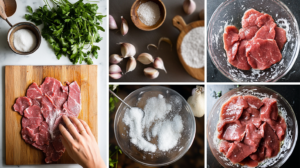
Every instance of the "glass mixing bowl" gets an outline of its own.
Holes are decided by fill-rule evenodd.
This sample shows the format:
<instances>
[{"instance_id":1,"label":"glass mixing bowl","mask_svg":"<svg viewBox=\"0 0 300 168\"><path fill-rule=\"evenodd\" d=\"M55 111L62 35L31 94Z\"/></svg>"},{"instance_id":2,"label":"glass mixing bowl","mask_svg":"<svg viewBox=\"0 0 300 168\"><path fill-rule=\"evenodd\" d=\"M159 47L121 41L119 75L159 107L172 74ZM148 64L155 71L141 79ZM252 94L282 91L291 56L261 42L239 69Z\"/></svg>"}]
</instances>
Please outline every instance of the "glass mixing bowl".
<instances>
[{"instance_id":1,"label":"glass mixing bowl","mask_svg":"<svg viewBox=\"0 0 300 168\"><path fill-rule=\"evenodd\" d=\"M172 149L166 152L160 151L158 148L155 153L149 152L145 152L141 150L136 146L130 142L130 138L128 134L130 129L122 120L124 117L125 112L128 107L122 103L120 105L116 113L114 124L115 137L119 146L122 150L127 156L135 161L147 166L162 166L170 164L176 161L182 157L188 150L191 146L193 142L195 135L196 127L195 123L195 119L190 106L186 101L180 94L173 90L165 87L157 86L148 86L135 90L124 99L126 103L133 107L138 107L143 109L145 105L147 100L152 97L158 97L159 94L163 95L167 102L176 99L176 102L181 102L181 109L178 104L172 105L172 111L167 115L166 119L170 119L175 113L180 115L182 118L184 128L181 134L178 144ZM157 140L154 139L154 143L157 147Z\"/></svg>"},{"instance_id":2,"label":"glass mixing bowl","mask_svg":"<svg viewBox=\"0 0 300 168\"><path fill-rule=\"evenodd\" d=\"M278 0L227 0L216 9L212 16L208 26L208 51L213 63L221 73L232 81L247 82L271 82L279 80L282 77L291 69L295 62L299 52L299 30L297 21L287 6ZM278 26L286 30L287 34L287 41L282 52L282 60L278 63L271 66L271 68L262 71L253 69L248 71L238 69L231 65L227 60L227 56L224 47L223 38L224 28L229 25L233 25L240 29L241 27L241 22L244 12L251 8L269 14L273 17Z\"/></svg>"},{"instance_id":3,"label":"glass mixing bowl","mask_svg":"<svg viewBox=\"0 0 300 168\"><path fill-rule=\"evenodd\" d=\"M260 164L257 168L275 167L279 167L283 165L287 160L292 153L295 147L297 141L298 135L298 127L296 117L292 108L285 98L278 93L268 88L260 86L245 86L236 88L228 92L221 97L216 103L213 107L208 117L207 130L207 136L210 148L214 156L223 167L228 168L239 168L243 166L231 163L231 161L225 157L223 153L219 152L218 145L220 141L217 137L217 132L216 128L219 121L219 115L221 107L230 97L238 95L251 95L256 96L261 99L267 97L276 99L280 115L284 118L287 124L286 136L282 143L280 151L277 156L272 158L266 159L260 163Z\"/></svg>"}]
</instances>

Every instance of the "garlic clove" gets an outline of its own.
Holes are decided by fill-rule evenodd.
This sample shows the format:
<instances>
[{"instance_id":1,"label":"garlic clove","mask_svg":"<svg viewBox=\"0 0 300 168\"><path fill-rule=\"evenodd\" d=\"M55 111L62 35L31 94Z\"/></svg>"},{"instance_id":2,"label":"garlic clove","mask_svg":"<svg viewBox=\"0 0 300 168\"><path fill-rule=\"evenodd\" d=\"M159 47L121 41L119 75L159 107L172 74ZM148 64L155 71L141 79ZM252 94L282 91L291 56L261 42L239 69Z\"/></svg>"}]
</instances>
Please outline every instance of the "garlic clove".
<instances>
[{"instance_id":1,"label":"garlic clove","mask_svg":"<svg viewBox=\"0 0 300 168\"><path fill-rule=\"evenodd\" d=\"M132 57L136 54L136 49L132 44L128 43L124 43L120 42L122 43L117 43L121 45L121 53L123 58Z\"/></svg>"},{"instance_id":2,"label":"garlic clove","mask_svg":"<svg viewBox=\"0 0 300 168\"><path fill-rule=\"evenodd\" d=\"M121 62L123 59L120 55L116 54L112 54L109 58L109 62L113 64L117 64Z\"/></svg>"},{"instance_id":3,"label":"garlic clove","mask_svg":"<svg viewBox=\"0 0 300 168\"><path fill-rule=\"evenodd\" d=\"M119 65L113 64L114 65L110 65L109 70L109 74L123 73L122 72L122 71Z\"/></svg>"},{"instance_id":4,"label":"garlic clove","mask_svg":"<svg viewBox=\"0 0 300 168\"><path fill-rule=\"evenodd\" d=\"M162 41L169 43L167 44L170 44L171 48L171 52L172 50L172 45L173 47L171 40L169 38L165 37L161 37L159 40L158 47L159 50L160 44Z\"/></svg>"},{"instance_id":5,"label":"garlic clove","mask_svg":"<svg viewBox=\"0 0 300 168\"><path fill-rule=\"evenodd\" d=\"M195 4L194 0L185 0L183 4L183 8L186 14L190 15L191 14L195 11L196 7L196 2Z\"/></svg>"},{"instance_id":6,"label":"garlic clove","mask_svg":"<svg viewBox=\"0 0 300 168\"><path fill-rule=\"evenodd\" d=\"M118 29L118 27L114 18L112 15L109 15L109 28L112 29Z\"/></svg>"},{"instance_id":7,"label":"garlic clove","mask_svg":"<svg viewBox=\"0 0 300 168\"><path fill-rule=\"evenodd\" d=\"M123 16L121 16L121 33L123 36L127 34L129 30L128 24L126 20L126 19L123 18Z\"/></svg>"},{"instance_id":8,"label":"garlic clove","mask_svg":"<svg viewBox=\"0 0 300 168\"><path fill-rule=\"evenodd\" d=\"M158 77L159 75L159 71L151 67L147 67L149 68L145 68L144 71L145 76L151 79L154 79Z\"/></svg>"},{"instance_id":9,"label":"garlic clove","mask_svg":"<svg viewBox=\"0 0 300 168\"><path fill-rule=\"evenodd\" d=\"M164 70L167 74L167 72L164 66L163 60L159 57L155 58L154 62L153 66L154 64L154 68Z\"/></svg>"},{"instance_id":10,"label":"garlic clove","mask_svg":"<svg viewBox=\"0 0 300 168\"><path fill-rule=\"evenodd\" d=\"M137 64L135 58L133 57L129 57L128 61L127 62L126 69L126 73L133 71L136 67Z\"/></svg>"},{"instance_id":11,"label":"garlic clove","mask_svg":"<svg viewBox=\"0 0 300 168\"><path fill-rule=\"evenodd\" d=\"M148 51L149 49L149 47L153 47L157 49L158 51L158 47L156 45L152 44L148 44L147 47Z\"/></svg>"},{"instance_id":12,"label":"garlic clove","mask_svg":"<svg viewBox=\"0 0 300 168\"><path fill-rule=\"evenodd\" d=\"M123 74L117 73L113 74L109 74L110 77L114 79L119 79L123 76L121 75Z\"/></svg>"},{"instance_id":13,"label":"garlic clove","mask_svg":"<svg viewBox=\"0 0 300 168\"><path fill-rule=\"evenodd\" d=\"M154 60L152 56L153 55L151 55L147 53L144 53L140 54L137 58L138 61L145 65L147 65L154 62Z\"/></svg>"}]
</instances>

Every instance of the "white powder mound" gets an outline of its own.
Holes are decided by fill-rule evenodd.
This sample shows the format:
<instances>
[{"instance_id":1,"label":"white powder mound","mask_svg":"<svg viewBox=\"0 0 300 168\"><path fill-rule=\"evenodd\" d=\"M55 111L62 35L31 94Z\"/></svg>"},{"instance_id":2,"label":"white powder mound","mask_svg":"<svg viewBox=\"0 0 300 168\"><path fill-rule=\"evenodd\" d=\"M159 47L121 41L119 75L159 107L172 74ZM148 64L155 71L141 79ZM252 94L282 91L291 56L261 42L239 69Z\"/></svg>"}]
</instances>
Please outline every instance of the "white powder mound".
<instances>
[{"instance_id":1,"label":"white powder mound","mask_svg":"<svg viewBox=\"0 0 300 168\"><path fill-rule=\"evenodd\" d=\"M129 135L131 139L129 140L134 144L142 150L145 151L155 152L157 148L155 145L147 141L143 138L143 130L142 121L143 115L144 115L142 110L134 107L130 109L127 109L124 116L123 121L126 125L130 127Z\"/></svg>"},{"instance_id":2,"label":"white powder mound","mask_svg":"<svg viewBox=\"0 0 300 168\"><path fill-rule=\"evenodd\" d=\"M172 111L172 105L170 104L175 104L178 108L182 109L181 105L178 101L178 99L173 99L177 102L175 103L171 100L168 104L166 100L162 95L158 95L158 97L153 97L148 99L144 108L144 112L140 109L136 107L130 109L126 109L124 116L123 121L130 129L129 133L130 141L140 149L147 152L154 152L158 149L162 151L167 151L175 147L181 137L181 133L183 130L183 122L181 116L177 114L171 119L166 119L167 115ZM158 144L153 144L149 141L157 137Z\"/></svg>"},{"instance_id":3,"label":"white powder mound","mask_svg":"<svg viewBox=\"0 0 300 168\"><path fill-rule=\"evenodd\" d=\"M155 3L151 1L149 1L145 3L142 3L139 7L137 11L139 18L139 20L143 23L148 26L152 26L155 25L160 18L160 11L159 6Z\"/></svg>"},{"instance_id":4,"label":"white powder mound","mask_svg":"<svg viewBox=\"0 0 300 168\"><path fill-rule=\"evenodd\" d=\"M181 54L183 58L183 59L187 65L193 68L203 68L204 66L205 39L205 28L203 27L198 27L193 29L189 32L186 35L183 39L181 46Z\"/></svg>"},{"instance_id":5,"label":"white powder mound","mask_svg":"<svg viewBox=\"0 0 300 168\"><path fill-rule=\"evenodd\" d=\"M20 29L14 33L14 46L18 51L25 52L29 52L33 50L36 46L36 37L33 33L33 32L27 29Z\"/></svg>"}]
</instances>

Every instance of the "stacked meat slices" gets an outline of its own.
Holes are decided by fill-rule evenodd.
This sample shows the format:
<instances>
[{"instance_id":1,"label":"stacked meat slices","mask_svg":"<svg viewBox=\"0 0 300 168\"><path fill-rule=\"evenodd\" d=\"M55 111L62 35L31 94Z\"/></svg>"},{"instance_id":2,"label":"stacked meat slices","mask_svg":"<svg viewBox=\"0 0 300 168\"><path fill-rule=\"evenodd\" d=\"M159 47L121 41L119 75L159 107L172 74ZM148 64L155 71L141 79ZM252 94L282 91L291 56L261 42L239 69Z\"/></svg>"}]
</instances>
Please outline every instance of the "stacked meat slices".
<instances>
[{"instance_id":1,"label":"stacked meat slices","mask_svg":"<svg viewBox=\"0 0 300 168\"><path fill-rule=\"evenodd\" d=\"M58 128L59 124L63 124L62 115L73 116L78 116L80 112L81 108L81 100L80 89L76 81L71 84L67 83L67 86L63 86L60 81L53 78L47 77L43 83L40 87L35 83L29 86L25 97L19 97L13 107L15 111L19 112L19 114L23 116L22 121L22 132L21 130L22 137L26 142L39 149L43 151L46 155L45 163L50 163L56 161L61 157L65 150L60 138L60 132Z\"/></svg>"},{"instance_id":2,"label":"stacked meat slices","mask_svg":"<svg viewBox=\"0 0 300 168\"><path fill-rule=\"evenodd\" d=\"M283 48L287 40L285 30L277 26L273 19L270 15L261 13L253 9L249 9L251 10L246 11L243 17L242 22L242 29L238 30L235 26L230 26L226 27L223 37L224 43L224 47L227 53L228 61L229 63L239 69L244 70L249 70L252 68L262 70L268 69L272 65L278 62L282 59L281 51Z\"/></svg>"},{"instance_id":3,"label":"stacked meat slices","mask_svg":"<svg viewBox=\"0 0 300 168\"><path fill-rule=\"evenodd\" d=\"M219 146L220 152L224 153L227 158L231 160L232 163L238 163L252 167L257 166L259 162L267 158L273 157L277 155L280 149L280 141L284 140L286 129L286 125L285 121L278 113L277 101L274 99L265 98L262 102L258 97L247 95L249 96L236 96L232 97L222 106L220 114L220 120L218 124L218 138L222 140Z\"/></svg>"}]
</instances>

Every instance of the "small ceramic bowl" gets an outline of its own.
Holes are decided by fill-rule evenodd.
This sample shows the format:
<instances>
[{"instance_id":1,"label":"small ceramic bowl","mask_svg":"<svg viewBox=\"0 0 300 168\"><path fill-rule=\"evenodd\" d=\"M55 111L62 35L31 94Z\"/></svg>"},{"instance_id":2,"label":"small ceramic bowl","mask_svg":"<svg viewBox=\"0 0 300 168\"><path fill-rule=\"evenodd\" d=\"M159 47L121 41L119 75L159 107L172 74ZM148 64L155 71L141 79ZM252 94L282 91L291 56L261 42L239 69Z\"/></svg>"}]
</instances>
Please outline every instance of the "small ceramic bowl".
<instances>
[{"instance_id":1,"label":"small ceramic bowl","mask_svg":"<svg viewBox=\"0 0 300 168\"><path fill-rule=\"evenodd\" d=\"M164 3L160 0L136 0L132 6L131 11L130 13L132 22L134 23L136 27L142 30L147 31L151 31L156 29L160 27L164 22L166 18L166 9ZM149 2L150 1L151 1L155 3L159 6L160 10L160 18L155 25L151 26L148 26L141 22L140 20L137 12L139 8L139 6L143 3Z\"/></svg>"},{"instance_id":2,"label":"small ceramic bowl","mask_svg":"<svg viewBox=\"0 0 300 168\"><path fill-rule=\"evenodd\" d=\"M23 55L28 55L33 53L39 48L41 41L41 33L38 27L31 23L27 22L21 22L12 26L8 32L7 39L7 41L12 51L16 53L16 54ZM14 33L21 29L27 29L33 32L34 35L35 33L36 39L36 45L34 49L29 52L22 52L17 50L14 45Z\"/></svg>"}]
</instances>

